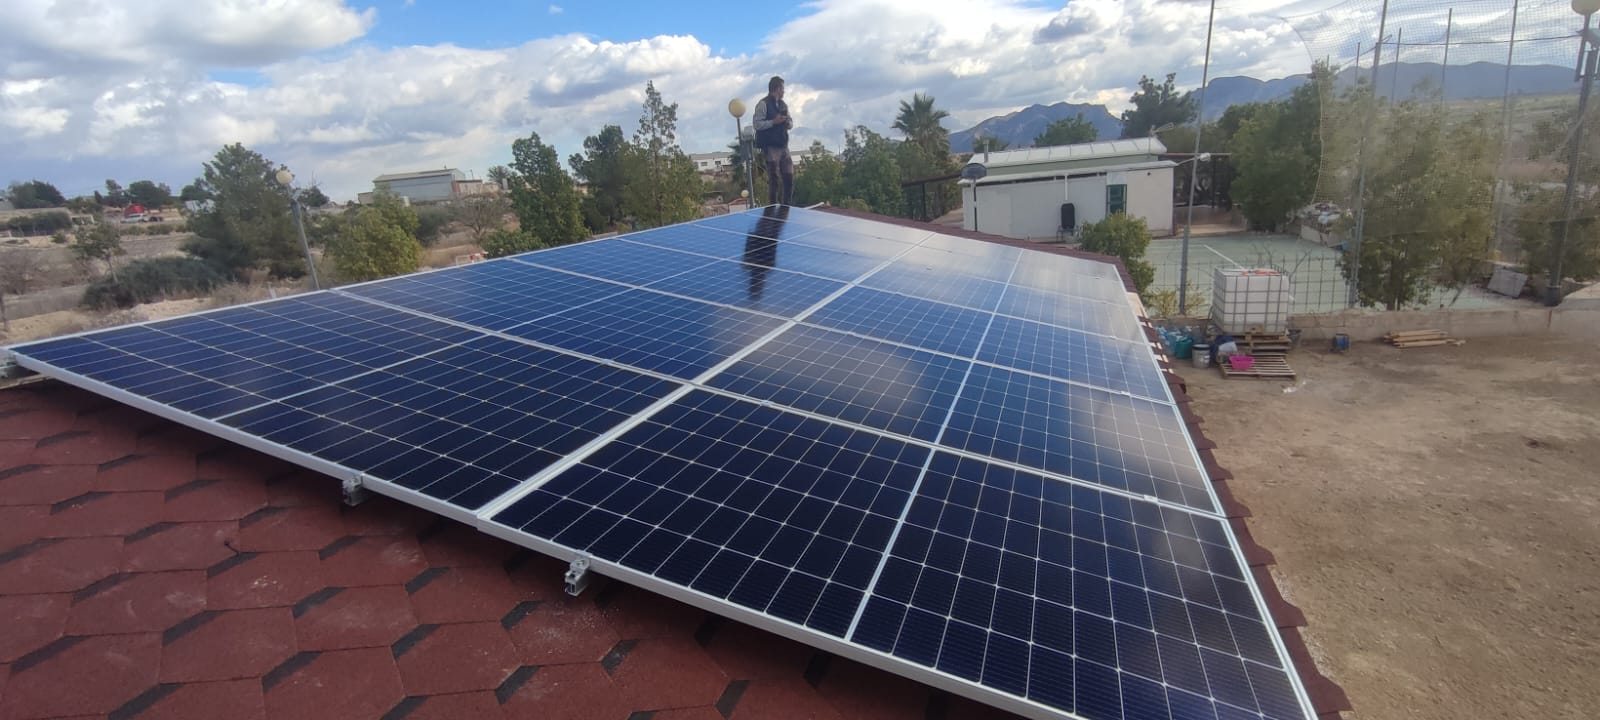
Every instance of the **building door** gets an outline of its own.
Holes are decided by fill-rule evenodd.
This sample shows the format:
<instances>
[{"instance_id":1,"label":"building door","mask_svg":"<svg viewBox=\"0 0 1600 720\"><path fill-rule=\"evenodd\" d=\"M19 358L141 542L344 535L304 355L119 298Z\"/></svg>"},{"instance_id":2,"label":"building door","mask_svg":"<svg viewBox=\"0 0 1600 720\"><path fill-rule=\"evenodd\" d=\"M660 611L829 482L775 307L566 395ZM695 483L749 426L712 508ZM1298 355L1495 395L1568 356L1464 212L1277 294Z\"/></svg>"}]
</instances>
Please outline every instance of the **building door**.
<instances>
[{"instance_id":1,"label":"building door","mask_svg":"<svg viewBox=\"0 0 1600 720\"><path fill-rule=\"evenodd\" d=\"M1107 186L1107 216L1113 215L1119 213L1126 213L1127 209L1127 184L1113 184Z\"/></svg>"}]
</instances>

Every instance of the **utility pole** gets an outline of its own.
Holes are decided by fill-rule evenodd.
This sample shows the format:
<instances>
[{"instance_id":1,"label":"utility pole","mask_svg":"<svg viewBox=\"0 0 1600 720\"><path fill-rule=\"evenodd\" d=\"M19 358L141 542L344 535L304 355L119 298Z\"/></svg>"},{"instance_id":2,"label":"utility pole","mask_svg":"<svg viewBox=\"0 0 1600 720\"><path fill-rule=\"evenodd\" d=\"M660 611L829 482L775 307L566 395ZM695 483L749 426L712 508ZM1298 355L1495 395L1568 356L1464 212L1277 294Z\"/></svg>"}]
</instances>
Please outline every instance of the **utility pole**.
<instances>
[{"instance_id":1,"label":"utility pole","mask_svg":"<svg viewBox=\"0 0 1600 720\"><path fill-rule=\"evenodd\" d=\"M1351 274L1347 302L1348 307L1355 307L1359 302L1360 266L1360 255L1365 227L1366 202L1365 197L1367 138L1376 122L1377 108L1377 81L1389 2L1384 0L1381 12L1378 39L1374 46L1374 63L1371 73L1370 87L1371 97L1368 118L1362 134L1358 152L1358 176L1356 224L1350 251L1352 255L1350 266Z\"/></svg>"},{"instance_id":2,"label":"utility pole","mask_svg":"<svg viewBox=\"0 0 1600 720\"><path fill-rule=\"evenodd\" d=\"M1186 316L1187 308L1188 264L1189 249L1192 227L1199 160L1201 149L1201 137L1203 133L1206 89L1209 79L1209 62L1216 5L1216 0L1211 0L1208 21L1206 46L1202 80L1198 102L1194 151L1189 159L1191 174L1188 190L1187 217L1181 246L1180 267L1180 279L1178 291L1179 316Z\"/></svg>"},{"instance_id":3,"label":"utility pole","mask_svg":"<svg viewBox=\"0 0 1600 720\"><path fill-rule=\"evenodd\" d=\"M1565 190L1565 206L1562 230L1556 245L1550 271L1545 304L1552 307L1559 305L1563 300L1562 283L1564 254L1574 219L1577 180L1582 158L1582 148L1587 108L1596 74L1600 69L1600 43L1593 42L1592 13L1584 16L1585 23L1582 35L1577 73L1582 82L1576 116L1569 148L1568 171Z\"/></svg>"}]
</instances>

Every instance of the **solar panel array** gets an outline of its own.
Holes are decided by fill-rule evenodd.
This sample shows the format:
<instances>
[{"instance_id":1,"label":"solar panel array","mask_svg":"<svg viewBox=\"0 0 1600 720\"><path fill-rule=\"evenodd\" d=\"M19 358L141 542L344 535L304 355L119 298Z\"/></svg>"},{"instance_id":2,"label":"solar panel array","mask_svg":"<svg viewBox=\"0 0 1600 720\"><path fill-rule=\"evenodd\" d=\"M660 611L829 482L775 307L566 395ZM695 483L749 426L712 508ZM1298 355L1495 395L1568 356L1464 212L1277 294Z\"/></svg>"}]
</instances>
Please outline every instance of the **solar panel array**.
<instances>
[{"instance_id":1,"label":"solar panel array","mask_svg":"<svg viewBox=\"0 0 1600 720\"><path fill-rule=\"evenodd\" d=\"M1031 717L1094 718L1306 718L1311 713L1113 265L816 211L771 208L436 271L13 347L18 364L474 524L487 532L563 558L587 557L600 572Z\"/></svg>"}]
</instances>

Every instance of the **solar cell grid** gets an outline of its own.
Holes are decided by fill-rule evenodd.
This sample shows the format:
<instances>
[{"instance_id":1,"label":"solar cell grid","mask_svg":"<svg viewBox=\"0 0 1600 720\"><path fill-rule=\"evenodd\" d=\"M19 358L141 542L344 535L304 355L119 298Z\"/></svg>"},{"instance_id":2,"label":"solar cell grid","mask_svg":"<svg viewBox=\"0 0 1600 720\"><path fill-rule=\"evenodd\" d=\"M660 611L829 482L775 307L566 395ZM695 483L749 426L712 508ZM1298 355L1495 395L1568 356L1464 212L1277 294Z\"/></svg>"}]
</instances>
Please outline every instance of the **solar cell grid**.
<instances>
[{"instance_id":1,"label":"solar cell grid","mask_svg":"<svg viewBox=\"0 0 1600 720\"><path fill-rule=\"evenodd\" d=\"M964 357L971 357L977 350L990 316L975 310L862 287L854 287L805 318L805 322Z\"/></svg>"},{"instance_id":2,"label":"solar cell grid","mask_svg":"<svg viewBox=\"0 0 1600 720\"><path fill-rule=\"evenodd\" d=\"M702 227L715 228L744 235L755 234L776 239L792 238L797 235L817 230L837 227L847 220L839 216L797 208L770 206L762 209L707 218L690 223L689 227Z\"/></svg>"},{"instance_id":3,"label":"solar cell grid","mask_svg":"<svg viewBox=\"0 0 1600 720\"><path fill-rule=\"evenodd\" d=\"M1147 348L1133 343L1063 328L997 315L977 355L977 360L1152 399L1165 401L1164 381Z\"/></svg>"},{"instance_id":4,"label":"solar cell grid","mask_svg":"<svg viewBox=\"0 0 1600 720\"><path fill-rule=\"evenodd\" d=\"M900 258L899 264L919 266L932 273L947 277L954 276L977 278L1003 283L1009 278L1020 254L968 254L927 247L917 247Z\"/></svg>"},{"instance_id":5,"label":"solar cell grid","mask_svg":"<svg viewBox=\"0 0 1600 720\"><path fill-rule=\"evenodd\" d=\"M295 450L467 509L476 509L677 388L673 383L504 339L481 336L456 347L221 418L222 423Z\"/></svg>"},{"instance_id":6,"label":"solar cell grid","mask_svg":"<svg viewBox=\"0 0 1600 720\"><path fill-rule=\"evenodd\" d=\"M861 281L860 286L951 304L991 313L999 304L1008 287L1002 282L961 275L956 275L911 263L897 261Z\"/></svg>"},{"instance_id":7,"label":"solar cell grid","mask_svg":"<svg viewBox=\"0 0 1600 720\"><path fill-rule=\"evenodd\" d=\"M901 241L830 228L785 237L787 241L820 248L848 252L881 260L892 258L913 247L915 241Z\"/></svg>"},{"instance_id":8,"label":"solar cell grid","mask_svg":"<svg viewBox=\"0 0 1600 720\"><path fill-rule=\"evenodd\" d=\"M819 276L842 281L854 280L880 264L882 260L857 254L808 246L796 242L775 240L760 236L739 236L727 232L699 230L691 236L662 239L644 234L627 236L626 241L708 255L758 266L764 265L773 269Z\"/></svg>"},{"instance_id":9,"label":"solar cell grid","mask_svg":"<svg viewBox=\"0 0 1600 720\"><path fill-rule=\"evenodd\" d=\"M212 418L319 386L324 383L409 359L479 336L472 331L357 300L328 295L313 295L233 308L86 335L38 342L16 350L28 357L204 418Z\"/></svg>"},{"instance_id":10,"label":"solar cell grid","mask_svg":"<svg viewBox=\"0 0 1600 720\"><path fill-rule=\"evenodd\" d=\"M1039 253L1040 257L1033 258L1018 269L1010 282L1015 286L1057 295L1067 295L1113 303L1125 303L1127 290L1119 273L1110 264L1057 255Z\"/></svg>"},{"instance_id":11,"label":"solar cell grid","mask_svg":"<svg viewBox=\"0 0 1600 720\"><path fill-rule=\"evenodd\" d=\"M1172 406L975 363L941 443L948 446L1101 485L1213 512L1217 509Z\"/></svg>"},{"instance_id":12,"label":"solar cell grid","mask_svg":"<svg viewBox=\"0 0 1600 720\"><path fill-rule=\"evenodd\" d=\"M844 287L843 283L827 279L772 269L770 264L757 260L750 262L714 261L691 272L647 284L649 289L678 294L705 301L724 304L784 317L792 317Z\"/></svg>"},{"instance_id":13,"label":"solar cell grid","mask_svg":"<svg viewBox=\"0 0 1600 720\"><path fill-rule=\"evenodd\" d=\"M621 285L539 267L508 259L501 259L433 272L341 288L341 292L384 302L466 324L498 331L550 314L615 295L627 289Z\"/></svg>"},{"instance_id":14,"label":"solar cell grid","mask_svg":"<svg viewBox=\"0 0 1600 720\"><path fill-rule=\"evenodd\" d=\"M929 451L877 434L857 431L702 391L694 391L495 515L495 522L818 632L842 637L848 628Z\"/></svg>"},{"instance_id":15,"label":"solar cell grid","mask_svg":"<svg viewBox=\"0 0 1600 720\"><path fill-rule=\"evenodd\" d=\"M602 303L580 307L506 330L508 334L652 371L688 379L696 377L782 324L780 320L744 311L640 289L626 291Z\"/></svg>"},{"instance_id":16,"label":"solar cell grid","mask_svg":"<svg viewBox=\"0 0 1600 720\"><path fill-rule=\"evenodd\" d=\"M707 382L711 387L928 441L936 438L970 363L935 354L797 324Z\"/></svg>"},{"instance_id":17,"label":"solar cell grid","mask_svg":"<svg viewBox=\"0 0 1600 720\"><path fill-rule=\"evenodd\" d=\"M513 260L608 280L635 285L641 285L658 281L703 267L716 261L708 257L613 239L607 239L558 247L515 256Z\"/></svg>"},{"instance_id":18,"label":"solar cell grid","mask_svg":"<svg viewBox=\"0 0 1600 720\"><path fill-rule=\"evenodd\" d=\"M997 312L1027 320L1144 343L1146 338L1124 301L1120 304L1098 302L1084 298L1030 289L1013 285L999 303Z\"/></svg>"},{"instance_id":19,"label":"solar cell grid","mask_svg":"<svg viewBox=\"0 0 1600 720\"><path fill-rule=\"evenodd\" d=\"M1302 717L1300 707L1220 521L943 453L936 453L919 487L851 639L899 658L1089 718L1227 717L1238 710L1271 718Z\"/></svg>"}]
</instances>

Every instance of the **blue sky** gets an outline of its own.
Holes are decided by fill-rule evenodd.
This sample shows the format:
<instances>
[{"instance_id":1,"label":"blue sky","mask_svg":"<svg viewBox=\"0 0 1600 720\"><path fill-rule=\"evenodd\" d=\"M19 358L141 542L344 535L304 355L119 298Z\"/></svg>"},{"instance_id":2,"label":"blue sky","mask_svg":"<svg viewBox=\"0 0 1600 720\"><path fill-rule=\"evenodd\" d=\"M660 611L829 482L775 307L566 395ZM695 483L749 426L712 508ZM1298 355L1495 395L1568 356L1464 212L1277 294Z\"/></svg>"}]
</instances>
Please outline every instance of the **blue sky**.
<instances>
[{"instance_id":1,"label":"blue sky","mask_svg":"<svg viewBox=\"0 0 1600 720\"><path fill-rule=\"evenodd\" d=\"M368 188L378 174L448 166L481 175L491 165L509 163L511 141L535 131L565 158L607 123L634 131L647 81L678 106L678 142L688 152L720 150L734 134L726 103L735 96L753 104L774 72L788 77L795 146L820 141L837 151L847 129L862 125L888 135L899 103L915 93L932 93L953 131L1034 103L1102 103L1120 112L1141 76L1175 72L1186 90L1200 83L1208 5L1198 0L823 0L771 4L613 0L566 3L462 0L277 0L262 2L0 0L0 147L0 183L35 177L56 183L70 194L98 187L105 178L158 180L177 189L198 175L202 164L225 144L241 142L345 200ZM1377 0L1219 0L1211 74L1278 78L1309 70L1311 54L1284 16L1327 8L1311 20L1349 41L1375 22ZM1544 18L1572 24L1564 0L1523 0L1534 9L1528 33ZM1391 0L1421 29L1432 21L1414 12L1434 0ZM1558 46L1548 61L1568 63L1572 53ZM1460 0L1489 8L1498 0Z\"/></svg>"}]
</instances>

